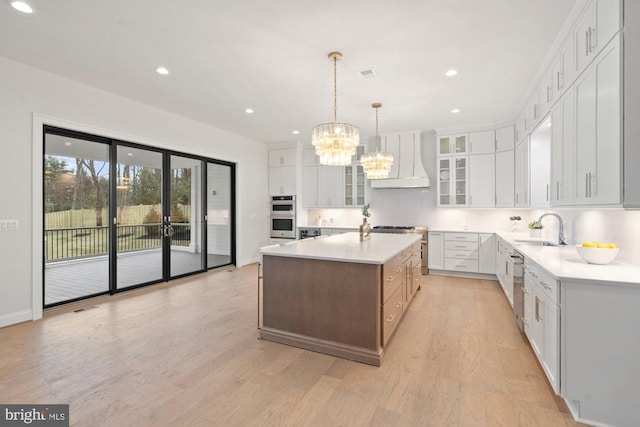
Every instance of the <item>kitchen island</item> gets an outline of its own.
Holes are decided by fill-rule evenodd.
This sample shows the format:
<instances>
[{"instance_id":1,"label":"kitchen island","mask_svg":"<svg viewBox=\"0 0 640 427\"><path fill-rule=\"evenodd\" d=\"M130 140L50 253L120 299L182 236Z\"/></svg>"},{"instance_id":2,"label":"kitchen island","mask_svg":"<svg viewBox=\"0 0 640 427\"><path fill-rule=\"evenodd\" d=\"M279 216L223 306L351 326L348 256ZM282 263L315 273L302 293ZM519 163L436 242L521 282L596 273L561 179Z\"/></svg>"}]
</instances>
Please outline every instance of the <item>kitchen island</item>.
<instances>
[{"instance_id":1,"label":"kitchen island","mask_svg":"<svg viewBox=\"0 0 640 427\"><path fill-rule=\"evenodd\" d=\"M263 259L263 289L261 338L378 366L392 335L420 285L420 236L401 234L373 234L368 242L359 242L359 233L345 233L324 238L303 240L282 246L265 248L261 252Z\"/></svg>"}]
</instances>

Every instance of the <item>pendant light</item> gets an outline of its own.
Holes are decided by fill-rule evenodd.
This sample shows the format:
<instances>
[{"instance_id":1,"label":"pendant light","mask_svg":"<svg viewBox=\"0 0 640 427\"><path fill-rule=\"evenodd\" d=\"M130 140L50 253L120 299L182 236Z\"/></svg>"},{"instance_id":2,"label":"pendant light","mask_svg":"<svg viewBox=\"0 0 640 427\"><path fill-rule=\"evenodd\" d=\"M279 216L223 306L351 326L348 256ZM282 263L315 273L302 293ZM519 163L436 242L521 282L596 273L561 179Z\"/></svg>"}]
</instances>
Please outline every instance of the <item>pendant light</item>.
<instances>
[{"instance_id":1,"label":"pendant light","mask_svg":"<svg viewBox=\"0 0 640 427\"><path fill-rule=\"evenodd\" d=\"M373 103L372 106L375 110L376 114L376 125L375 134L376 152L366 153L361 156L360 162L368 179L383 179L388 178L391 167L393 163L393 155L388 152L380 152L378 143L379 139L378 128L378 111L382 104L380 103Z\"/></svg>"},{"instance_id":2,"label":"pendant light","mask_svg":"<svg viewBox=\"0 0 640 427\"><path fill-rule=\"evenodd\" d=\"M356 148L359 144L359 128L351 124L337 122L337 61L342 58L342 53L338 52L332 52L327 56L333 61L334 71L334 113L333 122L318 125L313 128L312 133L312 143L318 156L321 165L340 166L350 165L352 162L352 157L356 152Z\"/></svg>"}]
</instances>

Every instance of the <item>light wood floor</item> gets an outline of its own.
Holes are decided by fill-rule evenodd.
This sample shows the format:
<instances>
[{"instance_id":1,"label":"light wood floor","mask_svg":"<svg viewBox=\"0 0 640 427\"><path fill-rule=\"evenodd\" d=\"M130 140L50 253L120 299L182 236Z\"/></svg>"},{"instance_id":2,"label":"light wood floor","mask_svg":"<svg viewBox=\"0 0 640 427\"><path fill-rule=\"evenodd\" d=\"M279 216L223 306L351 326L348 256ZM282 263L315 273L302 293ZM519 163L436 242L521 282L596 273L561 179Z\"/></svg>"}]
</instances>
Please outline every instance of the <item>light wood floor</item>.
<instances>
[{"instance_id":1,"label":"light wood floor","mask_svg":"<svg viewBox=\"0 0 640 427\"><path fill-rule=\"evenodd\" d=\"M256 264L236 270L222 270L141 291L91 302L98 307L79 312L56 313L41 320L0 329L0 403L70 403L72 425L95 426L276 426L546 426L575 425L561 400L554 396L530 348L518 330L507 301L496 282L427 276L396 334L379 368L256 339Z\"/></svg>"}]
</instances>

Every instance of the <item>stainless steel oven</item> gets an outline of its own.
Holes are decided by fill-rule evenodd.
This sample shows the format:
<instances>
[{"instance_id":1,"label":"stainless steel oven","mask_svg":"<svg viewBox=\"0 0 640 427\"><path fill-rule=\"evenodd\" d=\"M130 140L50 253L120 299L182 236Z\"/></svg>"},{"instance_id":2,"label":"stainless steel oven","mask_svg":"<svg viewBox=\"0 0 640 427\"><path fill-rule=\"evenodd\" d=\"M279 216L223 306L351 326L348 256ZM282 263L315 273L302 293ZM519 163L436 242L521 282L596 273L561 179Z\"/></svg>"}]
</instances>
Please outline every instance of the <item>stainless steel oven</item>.
<instances>
[{"instance_id":1,"label":"stainless steel oven","mask_svg":"<svg viewBox=\"0 0 640 427\"><path fill-rule=\"evenodd\" d=\"M296 239L296 209L295 196L291 195L289 196L272 196L270 206L271 215L270 216L270 237L275 238L285 238Z\"/></svg>"}]
</instances>

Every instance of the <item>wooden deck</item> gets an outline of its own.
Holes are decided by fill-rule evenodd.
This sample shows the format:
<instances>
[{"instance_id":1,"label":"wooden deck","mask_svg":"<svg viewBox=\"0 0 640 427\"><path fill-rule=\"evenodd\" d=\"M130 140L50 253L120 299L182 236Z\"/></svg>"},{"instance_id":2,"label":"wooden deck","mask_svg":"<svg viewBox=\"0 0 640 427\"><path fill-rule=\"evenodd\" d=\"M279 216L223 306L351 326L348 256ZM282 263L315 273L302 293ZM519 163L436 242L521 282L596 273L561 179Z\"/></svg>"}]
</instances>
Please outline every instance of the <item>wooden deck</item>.
<instances>
[{"instance_id":1,"label":"wooden deck","mask_svg":"<svg viewBox=\"0 0 640 427\"><path fill-rule=\"evenodd\" d=\"M105 292L109 289L108 257L103 255L88 258L48 263L45 268L45 305L54 304L60 302ZM120 254L117 259L118 271L117 283L119 290L139 284L162 279L162 253L160 249L154 249L130 253ZM201 254L194 253L178 250L171 250L171 275L176 276L200 270L201 266ZM208 255L208 267L230 264L230 256L214 255Z\"/></svg>"}]
</instances>

